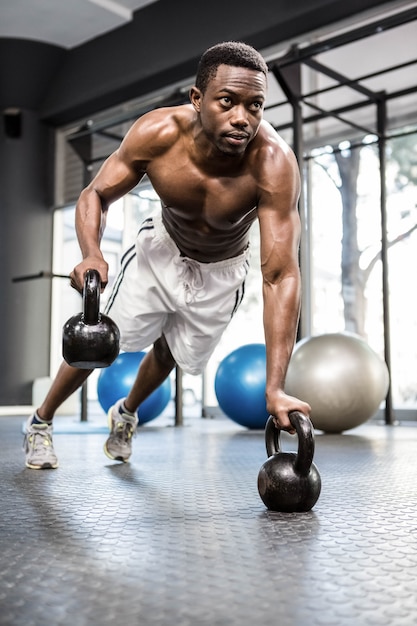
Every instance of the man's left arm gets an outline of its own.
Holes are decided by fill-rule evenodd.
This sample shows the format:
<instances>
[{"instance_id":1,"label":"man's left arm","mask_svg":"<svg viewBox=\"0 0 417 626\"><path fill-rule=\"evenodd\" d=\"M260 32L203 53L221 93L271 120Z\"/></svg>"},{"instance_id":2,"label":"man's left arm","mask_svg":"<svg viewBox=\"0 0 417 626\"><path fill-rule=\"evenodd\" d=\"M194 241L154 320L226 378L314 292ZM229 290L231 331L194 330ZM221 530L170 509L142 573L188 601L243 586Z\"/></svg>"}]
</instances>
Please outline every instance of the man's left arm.
<instances>
[{"instance_id":1,"label":"man's left arm","mask_svg":"<svg viewBox=\"0 0 417 626\"><path fill-rule=\"evenodd\" d=\"M311 407L301 400L288 395L284 391L286 373L295 342L300 310L301 284L298 255L301 228L297 204L300 186L298 167L293 153L289 150L279 150L277 156L265 164L268 183L262 185L258 207L261 243L261 264L264 311L263 318L266 348L266 366L267 370L266 391L266 400L267 410L274 418L277 425L284 430L294 432L288 417L289 412L297 410L308 415Z\"/></svg>"}]
</instances>

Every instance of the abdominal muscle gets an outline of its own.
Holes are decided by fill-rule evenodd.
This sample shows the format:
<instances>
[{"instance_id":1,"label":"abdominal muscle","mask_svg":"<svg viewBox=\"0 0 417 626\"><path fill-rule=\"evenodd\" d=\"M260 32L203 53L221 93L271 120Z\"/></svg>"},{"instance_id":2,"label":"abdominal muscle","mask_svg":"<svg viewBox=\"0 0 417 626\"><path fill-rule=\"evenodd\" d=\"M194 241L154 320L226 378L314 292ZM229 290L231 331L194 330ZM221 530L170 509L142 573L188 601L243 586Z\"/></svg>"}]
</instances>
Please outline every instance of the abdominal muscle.
<instances>
[{"instance_id":1,"label":"abdominal muscle","mask_svg":"<svg viewBox=\"0 0 417 626\"><path fill-rule=\"evenodd\" d=\"M183 213L171 207L162 204L162 221L167 231L183 255L203 263L216 262L237 256L245 250L249 241L249 230L256 217L256 208L247 213L237 222L224 224L225 228L214 227L204 218L192 216L185 217Z\"/></svg>"}]
</instances>

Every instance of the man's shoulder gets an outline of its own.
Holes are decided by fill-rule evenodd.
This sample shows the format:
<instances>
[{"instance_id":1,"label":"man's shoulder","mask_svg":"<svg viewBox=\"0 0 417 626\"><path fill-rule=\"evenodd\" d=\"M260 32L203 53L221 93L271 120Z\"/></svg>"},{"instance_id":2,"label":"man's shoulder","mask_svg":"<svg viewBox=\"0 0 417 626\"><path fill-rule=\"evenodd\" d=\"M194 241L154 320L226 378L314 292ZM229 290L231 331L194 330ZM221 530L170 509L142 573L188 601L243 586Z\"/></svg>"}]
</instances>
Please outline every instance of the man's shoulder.
<instances>
[{"instance_id":1,"label":"man's shoulder","mask_svg":"<svg viewBox=\"0 0 417 626\"><path fill-rule=\"evenodd\" d=\"M298 167L294 152L287 142L281 137L269 123L265 121L261 125L254 141L250 161L251 171L260 184L264 189L266 179L271 185L271 181L275 181L277 185L281 185L283 179L290 180L298 176Z\"/></svg>"},{"instance_id":2,"label":"man's shoulder","mask_svg":"<svg viewBox=\"0 0 417 626\"><path fill-rule=\"evenodd\" d=\"M188 125L190 124L193 117L193 109L191 105L184 105L157 108L145 114L138 119L135 125L137 129L143 132L147 130L157 132L164 130L175 132L185 130Z\"/></svg>"},{"instance_id":3,"label":"man's shoulder","mask_svg":"<svg viewBox=\"0 0 417 626\"><path fill-rule=\"evenodd\" d=\"M257 138L259 141L259 147L264 147L269 148L272 150L280 151L286 153L291 153L292 150L286 141L283 139L269 122L263 119L258 131Z\"/></svg>"},{"instance_id":4,"label":"man's shoulder","mask_svg":"<svg viewBox=\"0 0 417 626\"><path fill-rule=\"evenodd\" d=\"M272 166L294 165L295 161L295 156L293 150L289 145L276 131L270 123L264 120L260 126L252 147L253 156L257 161L259 165Z\"/></svg>"},{"instance_id":5,"label":"man's shoulder","mask_svg":"<svg viewBox=\"0 0 417 626\"><path fill-rule=\"evenodd\" d=\"M163 107L150 111L139 118L134 124L129 132L129 140L142 145L149 143L155 147L163 149L168 147L177 141L180 136L187 132L192 120L193 110L190 104L170 107Z\"/></svg>"},{"instance_id":6,"label":"man's shoulder","mask_svg":"<svg viewBox=\"0 0 417 626\"><path fill-rule=\"evenodd\" d=\"M121 149L136 156L139 150L142 159L148 160L164 152L174 145L187 130L191 123L192 113L192 108L188 105L182 105L173 107L162 107L148 112L137 119L128 132L122 144Z\"/></svg>"}]
</instances>

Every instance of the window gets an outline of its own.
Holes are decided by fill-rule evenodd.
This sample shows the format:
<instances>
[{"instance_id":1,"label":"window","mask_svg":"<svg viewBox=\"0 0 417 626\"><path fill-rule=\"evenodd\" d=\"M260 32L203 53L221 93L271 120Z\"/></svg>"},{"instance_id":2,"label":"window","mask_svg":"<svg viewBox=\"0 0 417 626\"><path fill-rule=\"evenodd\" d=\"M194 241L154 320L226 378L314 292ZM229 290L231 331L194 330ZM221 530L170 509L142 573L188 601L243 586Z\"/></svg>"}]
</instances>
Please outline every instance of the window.
<instances>
[{"instance_id":1,"label":"window","mask_svg":"<svg viewBox=\"0 0 417 626\"><path fill-rule=\"evenodd\" d=\"M384 326L382 292L380 187L379 161L376 144L367 136L356 148L345 142L334 149L324 147L313 151L308 160L309 191L308 200L311 228L311 271L312 335L346 330L361 335L378 354L384 356ZM417 173L416 169L417 159L417 133L404 132L388 142L386 179L389 298L392 387L394 408L417 408L417 352L411 347L417 345L417 319L415 315L415 296L413 288L413 269L417 262Z\"/></svg>"}]
</instances>

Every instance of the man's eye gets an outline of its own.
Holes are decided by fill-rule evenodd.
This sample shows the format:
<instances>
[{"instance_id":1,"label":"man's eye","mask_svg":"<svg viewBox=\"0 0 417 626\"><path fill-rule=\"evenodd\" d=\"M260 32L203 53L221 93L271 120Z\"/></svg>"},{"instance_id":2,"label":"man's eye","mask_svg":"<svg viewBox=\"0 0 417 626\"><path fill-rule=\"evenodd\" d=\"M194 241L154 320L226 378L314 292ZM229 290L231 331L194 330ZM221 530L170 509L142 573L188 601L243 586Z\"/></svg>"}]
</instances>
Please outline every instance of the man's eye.
<instances>
[{"instance_id":1,"label":"man's eye","mask_svg":"<svg viewBox=\"0 0 417 626\"><path fill-rule=\"evenodd\" d=\"M231 99L232 98L224 96L226 97L222 97L222 102L228 105L232 104L231 103Z\"/></svg>"}]
</instances>

